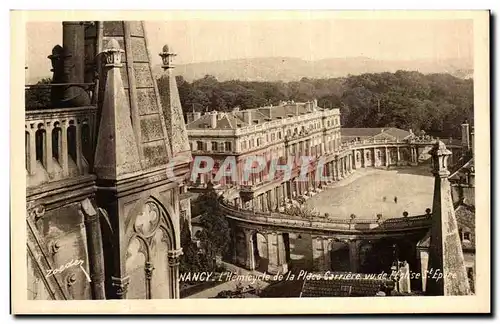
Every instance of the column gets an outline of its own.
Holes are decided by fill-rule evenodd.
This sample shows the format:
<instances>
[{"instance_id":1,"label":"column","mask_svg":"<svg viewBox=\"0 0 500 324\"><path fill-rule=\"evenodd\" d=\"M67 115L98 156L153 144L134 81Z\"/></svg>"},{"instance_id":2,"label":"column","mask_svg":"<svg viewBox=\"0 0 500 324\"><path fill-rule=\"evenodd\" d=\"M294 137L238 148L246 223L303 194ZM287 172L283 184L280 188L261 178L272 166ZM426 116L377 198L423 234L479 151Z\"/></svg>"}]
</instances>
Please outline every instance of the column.
<instances>
[{"instance_id":1,"label":"column","mask_svg":"<svg viewBox=\"0 0 500 324\"><path fill-rule=\"evenodd\" d=\"M386 161L385 161L386 163L385 164L387 168L390 164L389 158L390 159L389 151L388 147L385 147L385 151Z\"/></svg>"},{"instance_id":2,"label":"column","mask_svg":"<svg viewBox=\"0 0 500 324\"><path fill-rule=\"evenodd\" d=\"M99 218L99 213L94 208L89 199L85 199L81 204L81 211L78 211L84 219L87 240L87 244L89 268L91 283L91 292L93 300L97 300L106 299L104 283L104 261L102 240L100 223Z\"/></svg>"},{"instance_id":3,"label":"column","mask_svg":"<svg viewBox=\"0 0 500 324\"><path fill-rule=\"evenodd\" d=\"M399 146L397 146L397 164L399 165L401 161L400 150Z\"/></svg>"},{"instance_id":4,"label":"column","mask_svg":"<svg viewBox=\"0 0 500 324\"><path fill-rule=\"evenodd\" d=\"M354 273L358 272L359 262L359 241L354 239L348 241L349 249L350 270L350 271Z\"/></svg>"},{"instance_id":5,"label":"column","mask_svg":"<svg viewBox=\"0 0 500 324\"><path fill-rule=\"evenodd\" d=\"M76 146L76 162L79 173L80 174L84 173L83 172L82 157L82 152L81 133L81 125L79 120L77 120L75 124L76 132L75 131L76 140L75 138Z\"/></svg>"},{"instance_id":6,"label":"column","mask_svg":"<svg viewBox=\"0 0 500 324\"><path fill-rule=\"evenodd\" d=\"M244 232L245 234L245 241L247 246L246 255L246 262L245 266L250 270L255 270L254 248L253 241L252 233L249 229Z\"/></svg>"},{"instance_id":7,"label":"column","mask_svg":"<svg viewBox=\"0 0 500 324\"><path fill-rule=\"evenodd\" d=\"M261 211L266 212L267 210L267 204L266 200L265 193L259 196L260 203L260 207Z\"/></svg>"},{"instance_id":8,"label":"column","mask_svg":"<svg viewBox=\"0 0 500 324\"><path fill-rule=\"evenodd\" d=\"M335 160L336 168L336 179L339 180L343 177L341 177L340 167L341 167L340 165L341 159L337 159Z\"/></svg>"},{"instance_id":9,"label":"column","mask_svg":"<svg viewBox=\"0 0 500 324\"><path fill-rule=\"evenodd\" d=\"M45 130L44 147L44 153L43 157L44 161L44 165L48 173L50 174L53 172L53 168L52 147L52 136L53 126L52 122L51 122L47 124Z\"/></svg>"},{"instance_id":10,"label":"column","mask_svg":"<svg viewBox=\"0 0 500 324\"><path fill-rule=\"evenodd\" d=\"M152 292L151 282L153 274L154 269L155 269L152 263L151 262L147 262L146 261L144 270L145 272L145 276L146 282L145 280L146 286L146 299L152 299L153 297L151 292Z\"/></svg>"},{"instance_id":11,"label":"column","mask_svg":"<svg viewBox=\"0 0 500 324\"><path fill-rule=\"evenodd\" d=\"M329 240L326 238L324 238L322 242L323 244L324 266L324 270L326 271L331 270L331 265L330 244L330 240Z\"/></svg>"},{"instance_id":12,"label":"column","mask_svg":"<svg viewBox=\"0 0 500 324\"><path fill-rule=\"evenodd\" d=\"M276 203L276 207L279 208L281 206L282 200L281 189L282 191L282 185L280 184L279 186L272 190L275 190L275 196L274 198Z\"/></svg>"},{"instance_id":13,"label":"column","mask_svg":"<svg viewBox=\"0 0 500 324\"><path fill-rule=\"evenodd\" d=\"M268 250L268 269L267 273L274 274L278 273L279 269L279 261L278 242L277 233L268 233L266 237Z\"/></svg>"},{"instance_id":14,"label":"column","mask_svg":"<svg viewBox=\"0 0 500 324\"><path fill-rule=\"evenodd\" d=\"M168 251L168 258L170 270L170 280L172 288L172 299L180 299L179 290L180 292L179 283L179 258L182 254L182 248L180 248L180 249Z\"/></svg>"},{"instance_id":15,"label":"column","mask_svg":"<svg viewBox=\"0 0 500 324\"><path fill-rule=\"evenodd\" d=\"M325 271L324 255L323 242L323 238L319 236L317 237L312 237L313 266L315 271Z\"/></svg>"},{"instance_id":16,"label":"column","mask_svg":"<svg viewBox=\"0 0 500 324\"><path fill-rule=\"evenodd\" d=\"M36 165L36 129L30 129L29 134L29 159L30 159L29 163L30 171L29 169L30 175L35 175Z\"/></svg>"},{"instance_id":17,"label":"column","mask_svg":"<svg viewBox=\"0 0 500 324\"><path fill-rule=\"evenodd\" d=\"M67 128L68 126L66 120L61 121L61 147L60 158L61 166L63 170L63 175L67 176L69 174L68 163L68 149L67 132Z\"/></svg>"},{"instance_id":18,"label":"column","mask_svg":"<svg viewBox=\"0 0 500 324\"><path fill-rule=\"evenodd\" d=\"M361 164L362 162L362 167L366 167L366 154L365 149L362 149L362 159Z\"/></svg>"}]
</instances>

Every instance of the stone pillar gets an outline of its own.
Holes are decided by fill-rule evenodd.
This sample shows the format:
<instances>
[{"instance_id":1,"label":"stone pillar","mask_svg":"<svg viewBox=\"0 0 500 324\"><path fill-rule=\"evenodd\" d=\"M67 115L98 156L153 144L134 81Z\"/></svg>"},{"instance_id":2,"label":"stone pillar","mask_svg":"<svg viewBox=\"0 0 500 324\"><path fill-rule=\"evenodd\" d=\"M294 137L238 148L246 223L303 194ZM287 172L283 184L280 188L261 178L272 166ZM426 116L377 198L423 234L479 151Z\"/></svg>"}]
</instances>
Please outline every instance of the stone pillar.
<instances>
[{"instance_id":1,"label":"stone pillar","mask_svg":"<svg viewBox=\"0 0 500 324\"><path fill-rule=\"evenodd\" d=\"M268 233L266 238L268 247L268 260L269 258L268 268L267 272L271 274L277 274L278 272L282 273L287 272L286 256L284 248L283 238L281 234L278 234L275 232L271 233Z\"/></svg>"},{"instance_id":2,"label":"stone pillar","mask_svg":"<svg viewBox=\"0 0 500 324\"><path fill-rule=\"evenodd\" d=\"M448 178L450 174L447 168L448 158L452 153L448 150L443 142L437 141L430 152L433 164L433 172L435 180L432 214L432 223L430 231L430 238L428 268L429 272L439 270L443 276L441 280L436 280L432 278L427 278L426 294L434 296L445 296L470 295L470 288L466 270L460 237L451 194L451 186Z\"/></svg>"},{"instance_id":3,"label":"stone pillar","mask_svg":"<svg viewBox=\"0 0 500 324\"><path fill-rule=\"evenodd\" d=\"M183 253L181 247L180 249L168 251L168 259L170 270L170 281L171 283L172 291L171 295L172 299L180 299L180 293L179 295L180 290L179 283L179 262L180 264L179 258Z\"/></svg>"},{"instance_id":4,"label":"stone pillar","mask_svg":"<svg viewBox=\"0 0 500 324\"><path fill-rule=\"evenodd\" d=\"M337 159L335 160L336 168L336 180L340 180L342 178L341 175L340 169L341 165L340 166L341 159Z\"/></svg>"},{"instance_id":5,"label":"stone pillar","mask_svg":"<svg viewBox=\"0 0 500 324\"><path fill-rule=\"evenodd\" d=\"M348 241L349 249L350 270L350 271L354 273L358 272L359 264L359 240L350 240Z\"/></svg>"},{"instance_id":6,"label":"stone pillar","mask_svg":"<svg viewBox=\"0 0 500 324\"><path fill-rule=\"evenodd\" d=\"M47 171L47 173L51 174L54 171L53 168L52 145L52 138L53 124L51 123L48 125L46 125L45 132L45 136L44 140L45 144L44 151L44 165Z\"/></svg>"},{"instance_id":7,"label":"stone pillar","mask_svg":"<svg viewBox=\"0 0 500 324\"><path fill-rule=\"evenodd\" d=\"M34 175L35 174L36 166L36 129L30 129L29 136L29 159L30 175Z\"/></svg>"},{"instance_id":8,"label":"stone pillar","mask_svg":"<svg viewBox=\"0 0 500 324\"><path fill-rule=\"evenodd\" d=\"M75 161L80 175L83 173L82 156L82 151L81 130L81 125L80 120L77 120L75 124L75 132L76 140L75 138L76 148L76 161Z\"/></svg>"},{"instance_id":9,"label":"stone pillar","mask_svg":"<svg viewBox=\"0 0 500 324\"><path fill-rule=\"evenodd\" d=\"M91 289L92 299L95 300L106 299L104 283L104 264L103 247L101 234L101 230L98 211L97 213L89 199L85 199L81 204L81 211L78 211L84 219L87 244L90 277L91 281Z\"/></svg>"},{"instance_id":10,"label":"stone pillar","mask_svg":"<svg viewBox=\"0 0 500 324\"><path fill-rule=\"evenodd\" d=\"M312 237L312 241L313 259L314 270L322 272L330 270L330 248L328 239L319 236L317 237Z\"/></svg>"},{"instance_id":11,"label":"stone pillar","mask_svg":"<svg viewBox=\"0 0 500 324\"><path fill-rule=\"evenodd\" d=\"M151 281L153 276L154 269L155 269L152 263L150 262L146 262L145 265L144 269L145 273L145 277L146 281L145 280L146 286L146 299L151 299L153 298L152 293Z\"/></svg>"},{"instance_id":12,"label":"stone pillar","mask_svg":"<svg viewBox=\"0 0 500 324\"><path fill-rule=\"evenodd\" d=\"M255 266L254 249L253 241L252 232L246 229L245 234L245 240L247 248L246 253L246 263L245 265L248 270L255 270Z\"/></svg>"},{"instance_id":13,"label":"stone pillar","mask_svg":"<svg viewBox=\"0 0 500 324\"><path fill-rule=\"evenodd\" d=\"M387 168L390 164L390 159L389 148L387 147L385 147L385 157L386 157L385 161L385 165Z\"/></svg>"},{"instance_id":14,"label":"stone pillar","mask_svg":"<svg viewBox=\"0 0 500 324\"><path fill-rule=\"evenodd\" d=\"M68 163L68 149L67 132L67 128L68 126L66 121L62 121L61 124L61 145L60 160L63 171L63 175L67 176L69 174Z\"/></svg>"},{"instance_id":15,"label":"stone pillar","mask_svg":"<svg viewBox=\"0 0 500 324\"><path fill-rule=\"evenodd\" d=\"M362 167L365 168L366 166L366 153L365 149L362 149Z\"/></svg>"},{"instance_id":16,"label":"stone pillar","mask_svg":"<svg viewBox=\"0 0 500 324\"><path fill-rule=\"evenodd\" d=\"M398 145L397 147L397 164L399 165L401 162L400 149Z\"/></svg>"}]
</instances>

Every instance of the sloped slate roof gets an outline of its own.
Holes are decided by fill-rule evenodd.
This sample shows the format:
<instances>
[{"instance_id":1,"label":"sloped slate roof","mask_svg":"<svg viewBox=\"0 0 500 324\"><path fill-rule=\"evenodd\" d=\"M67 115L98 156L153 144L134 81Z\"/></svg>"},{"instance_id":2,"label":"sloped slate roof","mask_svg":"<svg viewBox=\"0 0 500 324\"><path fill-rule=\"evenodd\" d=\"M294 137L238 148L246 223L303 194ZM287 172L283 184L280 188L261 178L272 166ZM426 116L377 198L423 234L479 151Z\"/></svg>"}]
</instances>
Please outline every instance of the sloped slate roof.
<instances>
[{"instance_id":1,"label":"sloped slate roof","mask_svg":"<svg viewBox=\"0 0 500 324\"><path fill-rule=\"evenodd\" d=\"M475 249L475 212L474 208L465 205L461 205L455 209L455 213L458 227L463 231L461 232L467 232L471 233L471 239L469 242L465 241L462 241L462 249ZM423 238L417 243L417 247L424 248L430 248L430 229Z\"/></svg>"},{"instance_id":2,"label":"sloped slate roof","mask_svg":"<svg viewBox=\"0 0 500 324\"><path fill-rule=\"evenodd\" d=\"M247 125L245 122L236 116L229 113L220 113L220 116L218 113L216 125L215 129L234 129L239 128L238 125ZM186 125L189 130L190 129L211 128L211 114L207 114L202 116L198 119Z\"/></svg>"},{"instance_id":3,"label":"sloped slate roof","mask_svg":"<svg viewBox=\"0 0 500 324\"><path fill-rule=\"evenodd\" d=\"M411 134L408 131L392 127L388 128L341 128L341 137L359 137L363 139L374 137L381 134L388 135L391 137L396 138L401 140L409 136Z\"/></svg>"}]
</instances>

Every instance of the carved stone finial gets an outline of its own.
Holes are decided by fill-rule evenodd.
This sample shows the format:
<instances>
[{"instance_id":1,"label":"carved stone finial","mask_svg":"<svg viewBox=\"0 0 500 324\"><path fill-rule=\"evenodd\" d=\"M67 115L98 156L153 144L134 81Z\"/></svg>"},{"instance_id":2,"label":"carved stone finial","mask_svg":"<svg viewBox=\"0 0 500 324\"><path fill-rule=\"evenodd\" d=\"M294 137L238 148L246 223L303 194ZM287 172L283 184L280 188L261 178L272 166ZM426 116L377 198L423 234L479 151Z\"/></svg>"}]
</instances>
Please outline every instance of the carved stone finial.
<instances>
[{"instance_id":1,"label":"carved stone finial","mask_svg":"<svg viewBox=\"0 0 500 324\"><path fill-rule=\"evenodd\" d=\"M112 68L117 67L122 67L121 58L123 52L124 54L124 50L121 49L119 44L117 40L113 38L108 43L105 50L104 51L106 58L106 62L105 66L108 67Z\"/></svg>"},{"instance_id":2,"label":"carved stone finial","mask_svg":"<svg viewBox=\"0 0 500 324\"><path fill-rule=\"evenodd\" d=\"M165 69L174 68L173 59L176 55L173 51L172 48L167 45L164 45L162 49L162 52L158 54L162 59L162 68Z\"/></svg>"},{"instance_id":3,"label":"carved stone finial","mask_svg":"<svg viewBox=\"0 0 500 324\"><path fill-rule=\"evenodd\" d=\"M452 152L447 149L445 144L441 140L436 140L433 147L429 153L432 157L433 167L433 173L441 178L449 176L450 172L448 170L448 159Z\"/></svg>"}]
</instances>

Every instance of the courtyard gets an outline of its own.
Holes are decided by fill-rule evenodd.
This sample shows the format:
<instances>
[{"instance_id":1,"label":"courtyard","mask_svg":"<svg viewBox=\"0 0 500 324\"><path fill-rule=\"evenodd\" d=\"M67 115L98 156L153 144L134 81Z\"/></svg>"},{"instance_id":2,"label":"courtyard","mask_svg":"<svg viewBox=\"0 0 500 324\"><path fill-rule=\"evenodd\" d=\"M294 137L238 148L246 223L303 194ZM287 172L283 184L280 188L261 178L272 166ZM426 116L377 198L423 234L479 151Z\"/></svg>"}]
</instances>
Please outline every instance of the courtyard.
<instances>
[{"instance_id":1,"label":"courtyard","mask_svg":"<svg viewBox=\"0 0 500 324\"><path fill-rule=\"evenodd\" d=\"M349 218L352 213L358 218L376 218L376 214L382 214L384 218L402 217L403 212L407 211L410 216L423 215L427 207L432 209L434 179L431 173L429 164L416 167L405 167L386 170L380 169L359 169L348 178L340 181L333 188L329 188L306 201L305 206L321 214L329 213L329 218ZM393 200L397 196L397 203Z\"/></svg>"}]
</instances>

